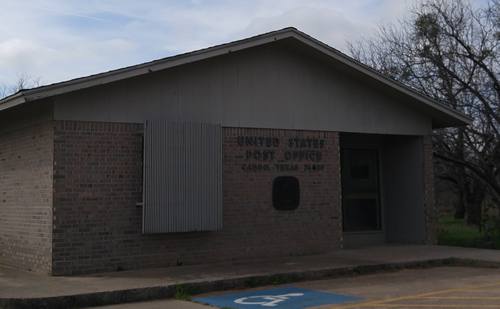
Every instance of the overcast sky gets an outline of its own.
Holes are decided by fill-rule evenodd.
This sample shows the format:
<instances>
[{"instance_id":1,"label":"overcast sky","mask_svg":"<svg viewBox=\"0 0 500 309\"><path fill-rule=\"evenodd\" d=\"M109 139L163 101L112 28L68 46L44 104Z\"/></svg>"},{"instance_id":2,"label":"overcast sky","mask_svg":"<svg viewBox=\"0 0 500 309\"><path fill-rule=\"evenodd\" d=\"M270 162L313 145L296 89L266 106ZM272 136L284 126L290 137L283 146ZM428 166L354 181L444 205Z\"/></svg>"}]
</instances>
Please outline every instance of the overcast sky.
<instances>
[{"instance_id":1,"label":"overcast sky","mask_svg":"<svg viewBox=\"0 0 500 309\"><path fill-rule=\"evenodd\" d=\"M0 0L0 84L9 85L15 83L19 76L25 74L40 78L42 84L47 84L153 60L291 26L295 27L336 48L345 51L346 41L354 41L375 32L378 25L394 21L405 16L408 9L416 0L202 0L6 0ZM473 0L476 5L487 0Z\"/></svg>"}]
</instances>

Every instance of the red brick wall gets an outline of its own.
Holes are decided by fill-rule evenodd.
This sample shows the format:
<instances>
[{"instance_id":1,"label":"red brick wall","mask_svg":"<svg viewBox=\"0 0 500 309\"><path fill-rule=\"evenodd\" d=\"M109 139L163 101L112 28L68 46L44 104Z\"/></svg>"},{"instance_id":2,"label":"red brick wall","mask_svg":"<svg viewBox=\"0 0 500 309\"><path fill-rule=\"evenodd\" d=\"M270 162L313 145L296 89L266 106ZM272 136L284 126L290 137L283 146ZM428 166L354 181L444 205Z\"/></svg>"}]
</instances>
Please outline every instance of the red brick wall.
<instances>
[{"instance_id":1,"label":"red brick wall","mask_svg":"<svg viewBox=\"0 0 500 309\"><path fill-rule=\"evenodd\" d=\"M52 184L53 162L53 128L51 122L33 123L26 121L24 125L13 127L0 122L0 263L26 270L43 273L51 273L51 240L52 218Z\"/></svg>"},{"instance_id":2,"label":"red brick wall","mask_svg":"<svg viewBox=\"0 0 500 309\"><path fill-rule=\"evenodd\" d=\"M57 121L55 131L55 145L53 274L66 274L176 265L253 258L321 253L340 247L341 230L338 135L332 132L224 128L224 226L221 232L208 232L142 235L142 209L135 204L141 200L142 172L141 160L142 148L142 126L137 124L123 124ZM278 211L272 208L272 179L279 175L290 175L298 177L301 187L301 203L296 211ZM238 136L279 138L280 145L272 148L275 158L271 161L245 158L247 151L270 150L263 146L238 145ZM317 162L290 160L283 162L285 151L302 151L321 151L321 159ZM315 146L306 144L304 149L288 149L289 138L324 139L324 146L320 149L308 149ZM242 169L249 164L254 167L260 164L269 165L269 171L250 171ZM275 164L297 165L296 171L278 171ZM316 171L304 170L306 165L316 164Z\"/></svg>"},{"instance_id":3,"label":"red brick wall","mask_svg":"<svg viewBox=\"0 0 500 309\"><path fill-rule=\"evenodd\" d=\"M338 134L333 132L225 128L224 135L224 228L228 235L236 234L240 242L231 245L235 255L242 255L242 248L247 256L265 256L306 254L317 253L339 248L342 235L341 220ZM278 211L272 207L272 181L277 176L295 176L300 180L300 206L295 211ZM267 147L266 141L262 139L264 146L247 146L244 140L242 147L238 141L238 137L270 137L280 142L278 147ZM307 139L314 141L324 140L325 144L322 148L307 145ZM299 152L313 152L312 160L298 159ZM274 152L273 157L268 153L266 161L262 151ZM286 160L288 156L293 156L295 151L296 159ZM254 156L247 160L247 150ZM314 153L321 153L321 158L315 158ZM290 138L293 145L298 147L289 147ZM259 171L259 167L270 170ZM254 141L260 144L260 139Z\"/></svg>"}]
</instances>

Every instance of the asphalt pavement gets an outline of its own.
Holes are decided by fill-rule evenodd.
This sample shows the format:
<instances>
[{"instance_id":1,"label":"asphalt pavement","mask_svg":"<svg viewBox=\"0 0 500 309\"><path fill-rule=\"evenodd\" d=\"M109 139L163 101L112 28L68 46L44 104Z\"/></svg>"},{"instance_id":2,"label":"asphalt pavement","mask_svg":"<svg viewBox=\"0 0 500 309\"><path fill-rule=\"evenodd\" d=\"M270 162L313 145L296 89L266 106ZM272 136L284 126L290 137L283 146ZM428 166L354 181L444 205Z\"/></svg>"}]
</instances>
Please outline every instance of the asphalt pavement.
<instances>
[{"instance_id":1,"label":"asphalt pavement","mask_svg":"<svg viewBox=\"0 0 500 309\"><path fill-rule=\"evenodd\" d=\"M307 281L298 283L267 286L254 289L245 289L196 295L192 299L228 299L234 301L244 299L248 304L235 303L224 308L247 308L252 309L263 308L345 308L361 308L365 309L374 308L500 308L500 269L464 267L438 267L423 269L411 269L392 272L324 280ZM169 300L164 300L98 307L93 308L120 309L136 308L141 309L198 309L215 307L200 304L193 301ZM334 304L326 304L309 307L300 307L300 296L282 296L286 295L297 295L301 293L276 294L274 291L288 290L295 291L312 291L335 295L348 296L357 300ZM264 294L267 298L261 298ZM247 298L239 297L243 295Z\"/></svg>"}]
</instances>

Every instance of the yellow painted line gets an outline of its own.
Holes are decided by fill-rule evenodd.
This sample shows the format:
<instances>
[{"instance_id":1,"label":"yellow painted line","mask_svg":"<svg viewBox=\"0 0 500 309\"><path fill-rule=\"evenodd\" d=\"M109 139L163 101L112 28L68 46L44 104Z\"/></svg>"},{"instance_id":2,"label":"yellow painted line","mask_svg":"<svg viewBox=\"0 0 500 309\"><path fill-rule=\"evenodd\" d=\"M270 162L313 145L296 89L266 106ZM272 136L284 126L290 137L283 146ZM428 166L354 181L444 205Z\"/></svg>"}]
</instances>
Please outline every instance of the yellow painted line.
<instances>
[{"instance_id":1,"label":"yellow painted line","mask_svg":"<svg viewBox=\"0 0 500 309\"><path fill-rule=\"evenodd\" d=\"M480 304L478 305L474 304L474 305L469 304L465 305L445 304L375 304L367 307L368 308L378 307L383 308L410 308L408 307L417 308L500 308L500 305L484 305Z\"/></svg>"},{"instance_id":2,"label":"yellow painted line","mask_svg":"<svg viewBox=\"0 0 500 309\"><path fill-rule=\"evenodd\" d=\"M489 296L479 297L473 297L461 296L463 297L457 296L431 296L427 297L421 297L418 299L425 299L444 300L500 300L500 297L493 297ZM499 307L500 309L500 304Z\"/></svg>"},{"instance_id":3,"label":"yellow painted line","mask_svg":"<svg viewBox=\"0 0 500 309\"><path fill-rule=\"evenodd\" d=\"M488 291L494 288L499 287L497 286L489 286L491 287L487 287L481 288L481 290ZM475 292L479 292L477 291L472 291ZM499 291L500 293L500 290Z\"/></svg>"},{"instance_id":4,"label":"yellow painted line","mask_svg":"<svg viewBox=\"0 0 500 309\"><path fill-rule=\"evenodd\" d=\"M437 291L405 296L384 299L380 299L366 302L362 303L353 303L348 305L331 307L332 308L340 308L344 309L348 308L373 307L379 307L378 304L383 304L387 306L392 306L386 303L399 301L404 300L409 300L416 299L454 292L477 290L485 288L496 287L500 286L500 281L493 283L489 284L480 286L467 286L460 288L454 288L442 290ZM500 307L498 304L496 308Z\"/></svg>"}]
</instances>

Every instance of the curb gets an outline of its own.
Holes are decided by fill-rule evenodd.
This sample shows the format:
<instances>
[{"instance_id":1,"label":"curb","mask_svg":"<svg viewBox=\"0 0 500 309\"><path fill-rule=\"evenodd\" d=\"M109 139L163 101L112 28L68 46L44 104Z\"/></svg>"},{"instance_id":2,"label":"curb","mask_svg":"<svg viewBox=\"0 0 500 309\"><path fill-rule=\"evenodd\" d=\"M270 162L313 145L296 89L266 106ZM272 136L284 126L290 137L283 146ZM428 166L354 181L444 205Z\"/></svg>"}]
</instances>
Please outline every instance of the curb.
<instances>
[{"instance_id":1,"label":"curb","mask_svg":"<svg viewBox=\"0 0 500 309\"><path fill-rule=\"evenodd\" d=\"M283 284L295 282L346 277L396 271L406 269L431 268L445 266L462 266L488 268L500 268L500 262L493 262L471 259L456 258L435 259L421 261L363 265L350 267L332 268L250 276L246 276L216 280L188 282L181 284L174 284L122 290L37 298L0 298L0 308L13 309L40 308L53 308L57 309L76 308L107 305L143 301L173 298L178 291L190 295L194 295L208 292L257 287L261 286Z\"/></svg>"}]
</instances>

